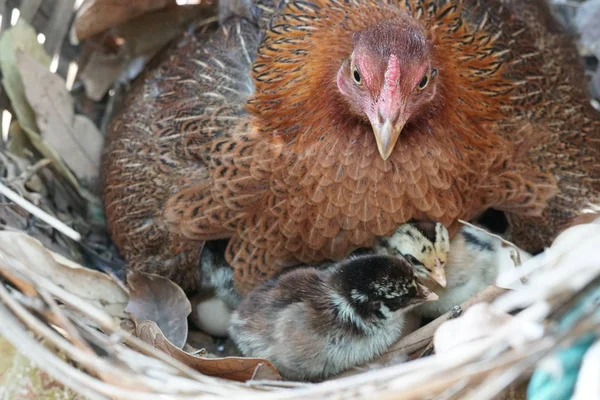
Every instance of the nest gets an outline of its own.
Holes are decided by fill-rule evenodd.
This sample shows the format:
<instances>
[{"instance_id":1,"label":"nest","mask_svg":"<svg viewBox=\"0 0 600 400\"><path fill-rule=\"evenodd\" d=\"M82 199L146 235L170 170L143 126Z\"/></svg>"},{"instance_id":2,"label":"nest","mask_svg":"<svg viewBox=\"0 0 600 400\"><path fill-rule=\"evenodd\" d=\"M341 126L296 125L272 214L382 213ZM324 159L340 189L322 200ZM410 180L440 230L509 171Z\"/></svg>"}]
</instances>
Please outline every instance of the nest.
<instances>
[{"instance_id":1,"label":"nest","mask_svg":"<svg viewBox=\"0 0 600 400\"><path fill-rule=\"evenodd\" d=\"M178 331L187 326L188 302L180 288L163 278L141 274L130 278L128 287L122 283L121 263L105 232L97 188L96 157L76 157L64 143L81 144L76 137L51 135L59 128L67 133L86 131L86 149L93 151L128 83L163 45L180 33L191 20L215 21L210 3L176 7L186 1L140 1L122 9L102 1L26 1L0 2L1 31L13 31L0 45L3 86L1 96L3 139L0 157L2 168L0 192L5 199L0 213L0 329L2 353L13 355L11 368L0 365L1 393L9 398L31 397L149 399L234 398L341 398L364 397L415 399L430 398L490 399L500 395L523 399L524 384L529 384L529 397L542 399L546 393L567 393L582 399L598 394L600 343L600 220L573 227L561 234L548 250L500 277L497 284L506 287L522 282L516 291L493 286L402 339L380 358L318 385L283 381L268 360L222 356L215 349L195 350ZM160 316L147 311L164 297L179 329L167 329ZM72 99L47 102L30 84L45 81L54 99ZM574 20L573 4L556 6L567 23ZM148 33L133 26L151 27L162 34L144 39ZM67 112L72 121L39 118ZM582 53L595 69L589 48L582 42ZM37 62L43 69L18 67ZM157 23L171 28L158 30Z\"/></svg>"}]
</instances>

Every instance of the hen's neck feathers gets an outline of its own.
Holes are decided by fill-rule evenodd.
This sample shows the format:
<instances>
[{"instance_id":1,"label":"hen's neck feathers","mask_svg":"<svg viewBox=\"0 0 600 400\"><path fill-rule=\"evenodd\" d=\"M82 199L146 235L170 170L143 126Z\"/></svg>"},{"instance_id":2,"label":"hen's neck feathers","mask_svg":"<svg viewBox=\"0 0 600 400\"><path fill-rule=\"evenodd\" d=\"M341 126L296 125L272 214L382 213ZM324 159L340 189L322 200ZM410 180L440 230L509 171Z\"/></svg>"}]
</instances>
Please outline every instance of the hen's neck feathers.
<instances>
[{"instance_id":1,"label":"hen's neck feathers","mask_svg":"<svg viewBox=\"0 0 600 400\"><path fill-rule=\"evenodd\" d=\"M423 28L433 47L435 66L439 71L439 92L426 112L406 126L397 146L407 145L412 137L434 136L437 144L450 149L460 146L473 149L506 153L508 143L486 129L486 122L499 119L504 105L510 104L508 96L512 88L502 76L503 63L508 53L497 41L499 34L484 29L485 21L475 32L462 22L460 2L450 2L438 8L431 8L425 13L416 0L400 4L386 4L377 0L339 2L335 0L314 0L287 3L270 25L257 56L253 69L256 87L255 95L249 102L249 110L254 116L254 124L259 133L270 141L292 145L297 152L302 152L318 141L333 145L347 136L347 132L360 129L368 141L373 134L369 123L352 117L343 102L336 84L336 74L342 62L350 56L353 48L352 34L385 20L414 18Z\"/></svg>"}]
</instances>

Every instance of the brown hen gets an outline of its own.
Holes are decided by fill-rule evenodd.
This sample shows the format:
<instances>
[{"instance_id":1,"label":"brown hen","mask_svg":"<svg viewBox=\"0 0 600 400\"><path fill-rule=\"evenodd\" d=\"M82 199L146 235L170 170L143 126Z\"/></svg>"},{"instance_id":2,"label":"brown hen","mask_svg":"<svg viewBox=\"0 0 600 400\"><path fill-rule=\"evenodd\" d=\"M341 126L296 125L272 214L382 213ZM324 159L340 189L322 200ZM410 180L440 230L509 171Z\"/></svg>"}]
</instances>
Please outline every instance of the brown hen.
<instances>
[{"instance_id":1,"label":"brown hen","mask_svg":"<svg viewBox=\"0 0 600 400\"><path fill-rule=\"evenodd\" d=\"M233 18L206 39L187 36L160 67L146 74L113 125L105 160L105 197L107 216L114 240L134 267L166 274L189 289L195 286L202 240L230 238L225 257L235 267L237 288L243 292L288 266L340 259L359 247L370 247L378 236L390 235L398 225L413 218L439 220L455 232L457 218L471 219L490 206L507 212L517 244L531 251L540 250L562 226L599 203L600 119L588 103L575 48L555 26L544 3L461 0L443 1L314 0L285 2L274 14L270 2L260 3L261 27Z\"/></svg>"}]
</instances>

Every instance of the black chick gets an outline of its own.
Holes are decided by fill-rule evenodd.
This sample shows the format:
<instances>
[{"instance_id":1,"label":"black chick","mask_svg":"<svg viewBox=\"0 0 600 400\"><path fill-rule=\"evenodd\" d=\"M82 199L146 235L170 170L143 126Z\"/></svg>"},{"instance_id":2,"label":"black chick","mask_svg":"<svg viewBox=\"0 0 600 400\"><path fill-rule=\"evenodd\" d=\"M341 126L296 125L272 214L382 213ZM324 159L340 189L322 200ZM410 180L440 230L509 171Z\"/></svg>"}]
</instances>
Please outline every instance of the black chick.
<instances>
[{"instance_id":1,"label":"black chick","mask_svg":"<svg viewBox=\"0 0 600 400\"><path fill-rule=\"evenodd\" d=\"M305 381L319 381L370 360L381 354L401 337L406 312L425 301L433 301L439 297L416 281L412 267L404 258L381 255L364 255L339 262L324 270L309 267L294 269L259 286L245 297L232 317L229 332L243 354L247 356L267 358L272 361L286 379Z\"/></svg>"}]
</instances>

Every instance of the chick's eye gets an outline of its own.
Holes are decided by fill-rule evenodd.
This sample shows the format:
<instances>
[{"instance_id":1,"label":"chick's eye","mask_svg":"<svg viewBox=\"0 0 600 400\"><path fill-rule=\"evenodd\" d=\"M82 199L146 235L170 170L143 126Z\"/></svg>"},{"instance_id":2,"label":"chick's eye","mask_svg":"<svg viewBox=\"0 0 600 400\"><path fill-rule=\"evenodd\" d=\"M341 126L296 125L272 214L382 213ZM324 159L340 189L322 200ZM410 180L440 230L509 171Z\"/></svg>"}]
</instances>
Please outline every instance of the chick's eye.
<instances>
[{"instance_id":1,"label":"chick's eye","mask_svg":"<svg viewBox=\"0 0 600 400\"><path fill-rule=\"evenodd\" d=\"M395 311L410 304L410 298L405 296L400 296L402 297L397 297L390 299L386 302L386 304L391 311Z\"/></svg>"},{"instance_id":2,"label":"chick's eye","mask_svg":"<svg viewBox=\"0 0 600 400\"><path fill-rule=\"evenodd\" d=\"M405 306L410 303L410 298L406 297L400 297L396 302L397 304L401 306Z\"/></svg>"},{"instance_id":3,"label":"chick's eye","mask_svg":"<svg viewBox=\"0 0 600 400\"><path fill-rule=\"evenodd\" d=\"M357 69L353 69L353 73L352 74L354 82L359 85L361 84L361 77Z\"/></svg>"},{"instance_id":4,"label":"chick's eye","mask_svg":"<svg viewBox=\"0 0 600 400\"><path fill-rule=\"evenodd\" d=\"M416 257L411 254L404 254L405 259L414 267L421 266L423 266L422 262L417 259Z\"/></svg>"},{"instance_id":5,"label":"chick's eye","mask_svg":"<svg viewBox=\"0 0 600 400\"><path fill-rule=\"evenodd\" d=\"M427 86L429 82L429 77L427 73L421 80L418 85L418 89L421 90L422 90Z\"/></svg>"}]
</instances>

